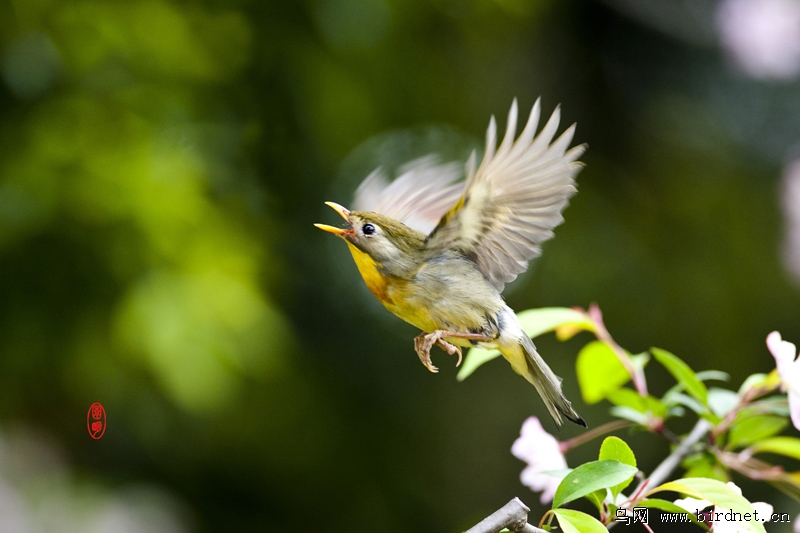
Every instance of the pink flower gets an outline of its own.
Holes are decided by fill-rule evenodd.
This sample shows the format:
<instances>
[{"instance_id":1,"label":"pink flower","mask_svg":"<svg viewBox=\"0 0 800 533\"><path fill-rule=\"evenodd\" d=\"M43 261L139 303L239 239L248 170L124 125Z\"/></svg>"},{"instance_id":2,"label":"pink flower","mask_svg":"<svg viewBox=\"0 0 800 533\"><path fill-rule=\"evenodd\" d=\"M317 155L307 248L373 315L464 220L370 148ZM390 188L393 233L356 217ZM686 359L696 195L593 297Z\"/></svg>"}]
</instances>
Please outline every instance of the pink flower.
<instances>
[{"instance_id":1,"label":"pink flower","mask_svg":"<svg viewBox=\"0 0 800 533\"><path fill-rule=\"evenodd\" d=\"M722 44L726 50L744 72L756 78L791 79L800 74L800 2L796 0L722 0L717 6L716 21Z\"/></svg>"},{"instance_id":2,"label":"pink flower","mask_svg":"<svg viewBox=\"0 0 800 533\"><path fill-rule=\"evenodd\" d=\"M794 426L800 431L800 360L796 359L797 352L796 347L793 343L783 341L779 332L775 331L768 335L766 343L776 362L777 371L780 378L783 390L787 392L788 396L791 418Z\"/></svg>"},{"instance_id":3,"label":"pink flower","mask_svg":"<svg viewBox=\"0 0 800 533\"><path fill-rule=\"evenodd\" d=\"M541 491L540 503L546 504L552 501L559 483L566 473L568 467L560 448L559 442L551 435L545 431L537 417L529 417L522 425L520 437L513 443L511 451L514 456L529 464L521 473L521 483L536 492Z\"/></svg>"}]
</instances>

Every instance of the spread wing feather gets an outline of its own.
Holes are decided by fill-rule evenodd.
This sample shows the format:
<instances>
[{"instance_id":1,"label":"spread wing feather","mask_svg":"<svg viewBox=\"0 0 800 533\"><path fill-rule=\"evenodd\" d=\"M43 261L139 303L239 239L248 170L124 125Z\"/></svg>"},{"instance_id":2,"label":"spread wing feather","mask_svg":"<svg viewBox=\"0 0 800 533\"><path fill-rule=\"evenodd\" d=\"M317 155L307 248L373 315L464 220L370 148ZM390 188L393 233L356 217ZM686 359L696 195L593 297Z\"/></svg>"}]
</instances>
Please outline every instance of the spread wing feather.
<instances>
[{"instance_id":1,"label":"spread wing feather","mask_svg":"<svg viewBox=\"0 0 800 533\"><path fill-rule=\"evenodd\" d=\"M576 192L574 178L582 166L577 160L586 147L582 145L568 150L574 133L574 124L553 141L560 119L560 109L555 110L539 134L535 135L540 116L540 100L536 102L525 127L519 137L514 141L517 125L517 103L514 99L509 115L506 131L500 146L496 148L496 123L493 116L488 127L485 157L477 171L469 170L463 194L443 216L427 240L427 247L432 253L445 248L456 248L473 258L487 279L498 291L527 269L529 260L541 253L540 244L553 236L553 228L563 221L561 213L571 195Z\"/></svg>"},{"instance_id":2,"label":"spread wing feather","mask_svg":"<svg viewBox=\"0 0 800 533\"><path fill-rule=\"evenodd\" d=\"M438 164L435 156L430 155L405 164L399 171L399 176L390 183L380 168L372 172L357 189L353 205L353 210L376 212L402 222L408 226L424 233L429 234L443 215L456 201L463 190L463 183L452 184L462 176L460 165L456 163Z\"/></svg>"}]
</instances>

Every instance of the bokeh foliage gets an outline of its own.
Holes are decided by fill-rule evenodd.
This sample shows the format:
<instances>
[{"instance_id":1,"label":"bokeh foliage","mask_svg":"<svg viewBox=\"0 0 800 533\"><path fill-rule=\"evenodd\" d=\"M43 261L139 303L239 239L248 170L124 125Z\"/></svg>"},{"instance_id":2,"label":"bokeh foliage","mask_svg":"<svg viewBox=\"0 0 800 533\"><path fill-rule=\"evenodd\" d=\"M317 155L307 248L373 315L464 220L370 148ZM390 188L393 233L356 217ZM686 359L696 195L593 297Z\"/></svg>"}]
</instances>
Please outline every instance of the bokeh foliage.
<instances>
[{"instance_id":1,"label":"bokeh foliage","mask_svg":"<svg viewBox=\"0 0 800 533\"><path fill-rule=\"evenodd\" d=\"M565 123L578 122L577 141L590 144L576 196L543 256L508 296L513 308L600 304L619 343L636 350L658 345L680 354L696 369L721 368L736 382L770 364L763 338L776 328L788 339L800 340L798 290L780 265L781 223L778 177L800 129L797 81L767 83L746 78L727 63L713 39L712 2L685 19L687 26L705 29L691 39L658 17L667 0L632 9L633 2L323 0L303 2L136 0L9 0L0 4L0 428L37 428L86 482L103 494L133 482L155 486L185 506L187 529L291 531L311 520L323 531L423 531L464 529L521 491L518 462L507 452L525 416L543 412L533 390L498 361L461 384L440 353L442 374L429 376L412 352L413 329L390 316L364 290L345 248L310 225L333 220L321 201L346 203L362 175L352 175L385 132L442 139L414 128L433 124L458 146L443 149L449 156L479 145L491 113L503 117L515 95L524 109L542 94L545 111L561 102ZM537 343L573 398L579 398L573 360L585 339L562 344L545 337ZM82 424L89 404L101 401L109 413L109 431L99 443L89 439ZM609 416L598 406L579 406L592 426ZM23 492L36 502L37 489L26 485ZM648 456L637 454L641 469L648 470ZM79 480L63 490L84 491Z\"/></svg>"}]
</instances>

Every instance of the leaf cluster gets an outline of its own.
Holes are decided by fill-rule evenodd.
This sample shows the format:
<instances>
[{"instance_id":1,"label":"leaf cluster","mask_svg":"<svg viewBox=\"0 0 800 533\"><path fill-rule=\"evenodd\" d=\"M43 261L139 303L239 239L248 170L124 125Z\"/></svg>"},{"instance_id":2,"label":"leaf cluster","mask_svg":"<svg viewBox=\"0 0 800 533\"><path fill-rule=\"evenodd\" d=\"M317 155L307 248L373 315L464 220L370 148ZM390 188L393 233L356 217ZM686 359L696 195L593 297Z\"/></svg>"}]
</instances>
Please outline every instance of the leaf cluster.
<instances>
[{"instance_id":1,"label":"leaf cluster","mask_svg":"<svg viewBox=\"0 0 800 533\"><path fill-rule=\"evenodd\" d=\"M576 360L576 372L583 399L589 405L608 400L612 416L627 422L635 430L645 430L678 446L674 452L685 470L684 478L672 481L644 477L638 470L634 452L622 439L612 436L606 438L601 445L598 460L578 466L564 477L555 493L552 508L543 518L540 526L549 529L555 517L563 531L600 532L616 520L629 520L632 507L654 508L673 513L686 511L671 501L653 495L670 491L709 502L719 508L754 516L752 504L727 484L734 472L756 480L768 482L800 501L800 471L788 472L782 466L769 463L755 456L768 453L800 461L800 438L781 434L789 425L789 408L786 396L780 392L781 382L776 370L769 373L752 375L735 391L708 382L729 382L729 374L716 370L696 371L680 358L666 350L654 347L643 353L631 354L616 343L606 329L599 308L593 306L589 309L546 308L526 311L519 314L523 329L533 337L552 331L563 341L582 331L591 332L596 338L581 348ZM645 370L653 358L675 379L675 384L658 398L648 392ZM675 435L668 427L670 419L693 416L704 433L688 446L680 447L684 439ZM481 365L498 356L499 352L480 349L471 349L457 378L463 380ZM565 451L585 443L593 437L620 427L620 423L610 423L593 431L591 437L578 437L561 444ZM599 519L563 506L580 498L587 498L597 508ZM748 531L763 532L764 526L756 520L741 522ZM629 497L622 493L638 475L643 480ZM709 527L689 512L690 520L705 529Z\"/></svg>"}]
</instances>

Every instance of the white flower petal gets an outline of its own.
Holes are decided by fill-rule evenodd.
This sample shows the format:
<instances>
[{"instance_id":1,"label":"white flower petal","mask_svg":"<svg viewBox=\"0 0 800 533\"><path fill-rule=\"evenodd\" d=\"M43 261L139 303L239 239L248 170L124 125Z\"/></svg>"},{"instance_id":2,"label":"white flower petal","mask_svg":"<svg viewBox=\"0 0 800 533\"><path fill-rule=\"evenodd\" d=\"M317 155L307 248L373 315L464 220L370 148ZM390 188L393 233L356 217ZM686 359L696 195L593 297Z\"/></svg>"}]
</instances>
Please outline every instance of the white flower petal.
<instances>
[{"instance_id":1,"label":"white flower petal","mask_svg":"<svg viewBox=\"0 0 800 533\"><path fill-rule=\"evenodd\" d=\"M768 335L766 343L769 350L775 359L778 370L781 375L788 372L788 366L795 361L796 353L796 347L792 342L783 341L779 332L773 331Z\"/></svg>"},{"instance_id":2,"label":"white flower petal","mask_svg":"<svg viewBox=\"0 0 800 533\"><path fill-rule=\"evenodd\" d=\"M748 533L748 529L744 525L743 517L737 513L733 513L731 510L718 507L714 508L714 520L713 533ZM772 505L764 502L753 502L752 504L755 514L751 518L751 522L757 519L761 522L769 521L773 511ZM741 489L731 481L726 484L741 496L742 494Z\"/></svg>"},{"instance_id":3,"label":"white flower petal","mask_svg":"<svg viewBox=\"0 0 800 533\"><path fill-rule=\"evenodd\" d=\"M511 451L515 457L532 464L541 464L545 467L541 470L555 470L567 467L557 440L543 429L537 417L530 417L523 424L520 437L513 443Z\"/></svg>"},{"instance_id":4,"label":"white flower petal","mask_svg":"<svg viewBox=\"0 0 800 533\"><path fill-rule=\"evenodd\" d=\"M742 495L742 492L740 487L739 487L734 483L729 481L726 484L728 487L735 491L738 495Z\"/></svg>"},{"instance_id":5,"label":"white flower petal","mask_svg":"<svg viewBox=\"0 0 800 533\"><path fill-rule=\"evenodd\" d=\"M798 389L794 387L790 389L788 396L791 419L793 424L796 429L800 430L800 394L794 391Z\"/></svg>"},{"instance_id":6,"label":"white flower petal","mask_svg":"<svg viewBox=\"0 0 800 533\"><path fill-rule=\"evenodd\" d=\"M563 476L559 477L544 473L530 466L523 470L520 477L522 484L526 486L535 492L541 492L540 501L543 505L551 502Z\"/></svg>"},{"instance_id":7,"label":"white flower petal","mask_svg":"<svg viewBox=\"0 0 800 533\"><path fill-rule=\"evenodd\" d=\"M689 498L679 499L675 500L674 503L688 512L695 514L699 511L701 511L713 505L711 501L704 500L688 497Z\"/></svg>"},{"instance_id":8,"label":"white flower petal","mask_svg":"<svg viewBox=\"0 0 800 533\"><path fill-rule=\"evenodd\" d=\"M715 518L713 530L714 533L748 533L748 530L745 526L741 515L734 514L731 510L715 507ZM753 522L757 518L759 522L765 522L770 520L773 510L773 506L764 502L753 502L753 507L756 512L750 521Z\"/></svg>"},{"instance_id":9,"label":"white flower petal","mask_svg":"<svg viewBox=\"0 0 800 533\"><path fill-rule=\"evenodd\" d=\"M764 502L753 502L752 504L754 509L758 514L759 520L763 522L770 521L774 509L772 505L768 503Z\"/></svg>"},{"instance_id":10,"label":"white flower petal","mask_svg":"<svg viewBox=\"0 0 800 533\"><path fill-rule=\"evenodd\" d=\"M537 417L529 417L523 424L520 437L513 443L511 451L514 456L528 463L527 467L523 470L520 477L522 484L530 488L534 491L542 491L541 500L543 504L551 501L560 482L560 477L542 473L567 469L567 463L560 449L559 442L551 435L545 431Z\"/></svg>"},{"instance_id":11,"label":"white flower petal","mask_svg":"<svg viewBox=\"0 0 800 533\"><path fill-rule=\"evenodd\" d=\"M790 409L792 413L792 420L796 428L800 429L800 404L797 397L800 396L800 359L796 359L797 351L796 347L793 343L782 340L780 333L775 331L768 335L767 340L767 346L775 359L778 372L781 381L782 389L790 393ZM792 402L793 393L796 401Z\"/></svg>"}]
</instances>

